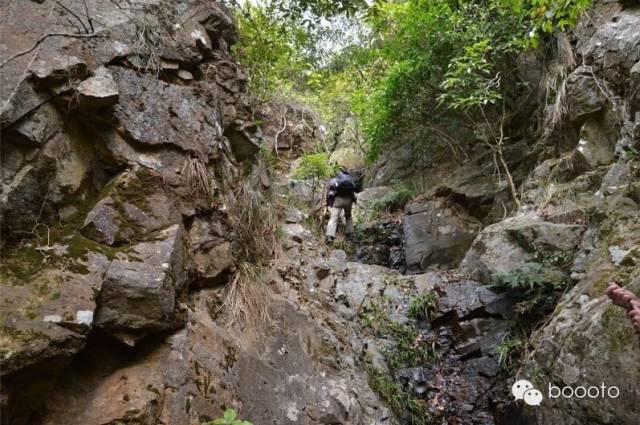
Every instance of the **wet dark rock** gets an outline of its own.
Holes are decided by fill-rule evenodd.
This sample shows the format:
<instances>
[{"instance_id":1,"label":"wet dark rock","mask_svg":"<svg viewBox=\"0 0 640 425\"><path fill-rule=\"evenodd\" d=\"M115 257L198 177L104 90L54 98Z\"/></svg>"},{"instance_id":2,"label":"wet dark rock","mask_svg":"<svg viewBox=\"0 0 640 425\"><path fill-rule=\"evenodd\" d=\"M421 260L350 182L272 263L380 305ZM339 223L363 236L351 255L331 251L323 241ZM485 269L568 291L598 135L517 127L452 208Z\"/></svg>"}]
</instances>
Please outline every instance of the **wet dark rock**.
<instances>
[{"instance_id":1,"label":"wet dark rock","mask_svg":"<svg viewBox=\"0 0 640 425\"><path fill-rule=\"evenodd\" d=\"M483 315L498 315L505 319L513 317L513 307L515 303L514 297L508 294L501 293L497 293L478 283L473 281L459 281L442 285L440 289L442 293L438 307L439 313L446 314L453 312L458 319L462 320Z\"/></svg>"},{"instance_id":2,"label":"wet dark rock","mask_svg":"<svg viewBox=\"0 0 640 425\"><path fill-rule=\"evenodd\" d=\"M459 324L462 330L459 334L455 337L457 341L462 341L460 345L466 352L462 355L468 355L478 349L484 355L493 355L495 350L509 330L509 324L504 320L489 318L475 318L466 323L464 322Z\"/></svg>"},{"instance_id":3,"label":"wet dark rock","mask_svg":"<svg viewBox=\"0 0 640 425\"><path fill-rule=\"evenodd\" d=\"M395 378L406 388L412 393L417 396L423 396L427 391L428 382L433 378L433 374L425 372L425 368L417 367L415 368L408 368L397 370L395 373Z\"/></svg>"},{"instance_id":4,"label":"wet dark rock","mask_svg":"<svg viewBox=\"0 0 640 425\"><path fill-rule=\"evenodd\" d=\"M477 374L484 377L491 378L496 377L500 373L501 369L499 364L496 358L492 356L485 356L478 358L473 358L468 360L464 362L465 368L465 372L472 374Z\"/></svg>"},{"instance_id":5,"label":"wet dark rock","mask_svg":"<svg viewBox=\"0 0 640 425\"><path fill-rule=\"evenodd\" d=\"M353 255L353 260L367 264L374 264L381 265L398 270L404 271L404 256L402 246L402 241L403 235L401 226L395 221L385 220L387 221L377 222L357 228L352 242L355 247Z\"/></svg>"}]
</instances>

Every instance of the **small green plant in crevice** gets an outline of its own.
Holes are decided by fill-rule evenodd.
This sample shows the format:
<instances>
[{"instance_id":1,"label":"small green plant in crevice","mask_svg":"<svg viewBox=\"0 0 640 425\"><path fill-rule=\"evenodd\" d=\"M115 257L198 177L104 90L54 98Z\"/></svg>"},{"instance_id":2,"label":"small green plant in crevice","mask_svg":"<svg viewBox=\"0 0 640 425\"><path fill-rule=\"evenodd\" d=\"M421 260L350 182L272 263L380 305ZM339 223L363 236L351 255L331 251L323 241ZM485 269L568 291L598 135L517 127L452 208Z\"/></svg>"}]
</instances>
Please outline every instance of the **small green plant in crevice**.
<instances>
[{"instance_id":1,"label":"small green plant in crevice","mask_svg":"<svg viewBox=\"0 0 640 425\"><path fill-rule=\"evenodd\" d=\"M571 265L573 261L573 253L570 251L548 251L544 252L540 251L536 251L535 255L535 259L544 266L563 271L567 270Z\"/></svg>"},{"instance_id":2,"label":"small green plant in crevice","mask_svg":"<svg viewBox=\"0 0 640 425\"><path fill-rule=\"evenodd\" d=\"M414 397L408 392L403 389L402 385L386 375L378 372L371 368L368 368L369 382L372 389L384 400L388 403L390 408L399 416L403 416L408 415L408 423L415 425L426 425L430 423L430 417L425 402Z\"/></svg>"},{"instance_id":3,"label":"small green plant in crevice","mask_svg":"<svg viewBox=\"0 0 640 425\"><path fill-rule=\"evenodd\" d=\"M384 304L373 302L360 315L360 323L366 331L367 329L377 336L385 338L392 342L382 350L385 358L391 369L397 369L403 367L413 367L434 362L438 357L438 353L434 344L429 344L422 339L419 329L411 323L402 323L397 321L391 320L384 308Z\"/></svg>"},{"instance_id":4,"label":"small green plant in crevice","mask_svg":"<svg viewBox=\"0 0 640 425\"><path fill-rule=\"evenodd\" d=\"M428 291L420 294L412 298L410 301L408 312L408 316L417 320L429 320L430 315L437 307L439 299L438 293L434 291Z\"/></svg>"},{"instance_id":5,"label":"small green plant in crevice","mask_svg":"<svg viewBox=\"0 0 640 425\"><path fill-rule=\"evenodd\" d=\"M495 347L494 351L498 358L501 368L506 371L511 371L518 366L521 353L525 343L518 337L508 334L503 337L501 342Z\"/></svg>"},{"instance_id":6,"label":"small green plant in crevice","mask_svg":"<svg viewBox=\"0 0 640 425\"><path fill-rule=\"evenodd\" d=\"M568 282L568 278L565 274L558 270L540 263L524 263L524 264L508 271L498 273L494 276L493 283L488 286L502 290L509 290L523 294L530 295L564 289Z\"/></svg>"},{"instance_id":7,"label":"small green plant in crevice","mask_svg":"<svg viewBox=\"0 0 640 425\"><path fill-rule=\"evenodd\" d=\"M628 146L624 148L623 149L623 158L629 162L640 161L640 150L637 149L632 146Z\"/></svg>"},{"instance_id":8,"label":"small green plant in crevice","mask_svg":"<svg viewBox=\"0 0 640 425\"><path fill-rule=\"evenodd\" d=\"M237 419L237 412L233 409L227 409L224 413L222 417L213 420L202 425L253 425L251 422L243 420Z\"/></svg>"}]
</instances>

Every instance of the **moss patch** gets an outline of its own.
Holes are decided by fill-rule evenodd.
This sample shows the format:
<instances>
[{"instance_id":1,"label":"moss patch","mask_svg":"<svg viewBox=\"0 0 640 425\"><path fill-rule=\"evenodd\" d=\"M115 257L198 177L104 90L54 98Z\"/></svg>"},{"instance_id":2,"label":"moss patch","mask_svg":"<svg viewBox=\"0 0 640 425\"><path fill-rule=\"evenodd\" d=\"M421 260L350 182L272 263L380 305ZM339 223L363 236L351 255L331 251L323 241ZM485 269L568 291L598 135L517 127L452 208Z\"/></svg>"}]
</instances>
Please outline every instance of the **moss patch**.
<instances>
[{"instance_id":1,"label":"moss patch","mask_svg":"<svg viewBox=\"0 0 640 425\"><path fill-rule=\"evenodd\" d=\"M40 332L33 330L22 330L2 324L0 327L0 354L9 353L7 352L13 351L33 341L47 339L46 335Z\"/></svg>"},{"instance_id":2,"label":"moss patch","mask_svg":"<svg viewBox=\"0 0 640 425\"><path fill-rule=\"evenodd\" d=\"M604 328L607 332L607 335L612 352L620 352L625 350L634 341L634 332L624 310L618 306L610 305L602 315L601 322Z\"/></svg>"},{"instance_id":3,"label":"moss patch","mask_svg":"<svg viewBox=\"0 0 640 425\"><path fill-rule=\"evenodd\" d=\"M116 203L122 205L126 202L136 206L145 212L151 212L148 200L148 196L164 185L164 181L159 174L145 168L140 168L135 174L130 176L119 184L111 195Z\"/></svg>"},{"instance_id":4,"label":"moss patch","mask_svg":"<svg viewBox=\"0 0 640 425\"><path fill-rule=\"evenodd\" d=\"M126 249L109 247L88 239L76 232L65 234L69 230L65 225L63 227L51 229L49 233L48 247L47 240L39 241L30 240L19 242L9 251L3 253L2 264L0 264L0 283L13 285L30 283L41 270L50 269L66 270L73 273L88 275L89 271L85 263L88 261L88 254L92 252L102 254L111 261L118 252L126 252ZM48 248L60 244L60 254Z\"/></svg>"}]
</instances>

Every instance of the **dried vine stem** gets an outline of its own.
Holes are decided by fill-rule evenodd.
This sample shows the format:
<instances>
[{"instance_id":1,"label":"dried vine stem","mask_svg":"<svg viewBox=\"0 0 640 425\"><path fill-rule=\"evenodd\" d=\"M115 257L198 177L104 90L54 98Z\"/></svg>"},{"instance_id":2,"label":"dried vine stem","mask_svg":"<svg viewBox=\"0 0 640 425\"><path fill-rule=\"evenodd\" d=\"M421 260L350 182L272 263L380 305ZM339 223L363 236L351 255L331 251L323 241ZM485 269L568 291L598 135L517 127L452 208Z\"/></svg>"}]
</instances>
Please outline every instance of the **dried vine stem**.
<instances>
[{"instance_id":1,"label":"dried vine stem","mask_svg":"<svg viewBox=\"0 0 640 425\"><path fill-rule=\"evenodd\" d=\"M25 55L31 52L37 48L40 44L50 37L60 37L83 38L89 38L106 37L106 35L94 34L85 34L63 33L47 33L39 38L33 46L25 50L19 52L13 55L5 60L0 64L0 68L2 68L8 63L17 58Z\"/></svg>"}]
</instances>

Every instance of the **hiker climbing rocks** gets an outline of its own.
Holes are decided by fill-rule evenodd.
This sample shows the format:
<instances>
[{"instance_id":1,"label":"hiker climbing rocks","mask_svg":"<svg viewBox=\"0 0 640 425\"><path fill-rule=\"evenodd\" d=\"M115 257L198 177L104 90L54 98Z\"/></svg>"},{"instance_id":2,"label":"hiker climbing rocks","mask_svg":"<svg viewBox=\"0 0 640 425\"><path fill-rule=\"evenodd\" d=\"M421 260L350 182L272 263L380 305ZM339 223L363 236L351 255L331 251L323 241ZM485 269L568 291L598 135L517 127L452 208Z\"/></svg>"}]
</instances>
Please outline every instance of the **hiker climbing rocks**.
<instances>
[{"instance_id":1,"label":"hiker climbing rocks","mask_svg":"<svg viewBox=\"0 0 640 425\"><path fill-rule=\"evenodd\" d=\"M608 287L606 290L606 294L610 297L614 304L619 306L625 309L634 327L639 334L640 332L640 298L632 292L622 287L621 288L617 282L610 282Z\"/></svg>"},{"instance_id":2,"label":"hiker climbing rocks","mask_svg":"<svg viewBox=\"0 0 640 425\"><path fill-rule=\"evenodd\" d=\"M351 214L352 210L352 206L356 201L357 184L352 175L345 169L341 169L337 176L336 176L329 181L327 191L327 205L330 211L330 218L326 232L326 243L332 243L335 238L338 221L343 210L346 222L346 234L348 238L353 232L353 223Z\"/></svg>"}]
</instances>

